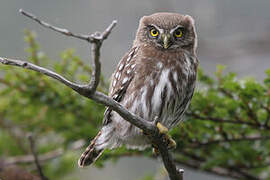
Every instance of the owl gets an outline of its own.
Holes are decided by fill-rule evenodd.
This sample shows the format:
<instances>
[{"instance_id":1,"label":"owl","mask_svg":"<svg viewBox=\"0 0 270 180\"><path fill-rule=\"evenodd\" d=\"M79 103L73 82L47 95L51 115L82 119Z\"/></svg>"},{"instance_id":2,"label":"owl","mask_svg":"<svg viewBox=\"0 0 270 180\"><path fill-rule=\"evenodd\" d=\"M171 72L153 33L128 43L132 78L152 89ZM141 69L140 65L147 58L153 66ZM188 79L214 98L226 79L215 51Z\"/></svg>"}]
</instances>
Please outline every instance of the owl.
<instances>
[{"instance_id":1,"label":"owl","mask_svg":"<svg viewBox=\"0 0 270 180\"><path fill-rule=\"evenodd\" d=\"M170 129L177 125L181 120L191 100L194 91L197 71L198 61L196 54L197 42L197 37L193 18L188 15L183 15L175 13L156 13L149 16L145 16L141 18L135 39L132 47L128 53L122 58L112 76L110 85L109 96L122 105L131 112L149 121L153 121L157 122L159 130ZM142 131L124 119L116 112L107 107L104 114L103 125L100 131L92 141L80 158L77 164L81 167L89 165L94 162L102 153L106 149L112 149L124 145L128 148L142 150L152 145L150 141Z\"/></svg>"}]
</instances>

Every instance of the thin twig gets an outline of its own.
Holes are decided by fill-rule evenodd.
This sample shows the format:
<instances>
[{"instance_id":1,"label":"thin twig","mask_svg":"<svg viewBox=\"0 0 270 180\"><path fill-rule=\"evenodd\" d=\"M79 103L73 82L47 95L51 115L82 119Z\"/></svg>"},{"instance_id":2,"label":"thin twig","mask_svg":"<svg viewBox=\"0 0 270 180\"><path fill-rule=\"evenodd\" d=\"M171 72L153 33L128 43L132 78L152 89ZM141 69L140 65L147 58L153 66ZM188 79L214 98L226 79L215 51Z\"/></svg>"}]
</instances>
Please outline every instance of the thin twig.
<instances>
[{"instance_id":1,"label":"thin twig","mask_svg":"<svg viewBox=\"0 0 270 180\"><path fill-rule=\"evenodd\" d=\"M19 12L24 15L39 23L41 25L45 27L60 33L65 35L68 36L69 36L81 39L83 40L92 41L92 39L89 39L89 36L81 35L82 34L77 34L73 33L68 30L63 28L59 28L54 26L50 24L40 20L34 15L30 13L23 11L25 10L20 9Z\"/></svg>"},{"instance_id":2,"label":"thin twig","mask_svg":"<svg viewBox=\"0 0 270 180\"><path fill-rule=\"evenodd\" d=\"M215 174L224 175L230 177L234 177L230 175L235 175L239 177L236 179L241 179L241 178L253 180L258 180L259 178L255 176L254 176L248 172L245 171L247 170L241 169L237 166L239 165L233 166L228 166L230 165L223 167L219 167L219 166L211 168L205 169L203 170L206 171L211 172ZM193 160L182 161L181 159L175 159L175 162L182 163L186 165L188 165L183 162L188 162L188 164L192 166L196 169L200 169L206 160L205 157L200 156L193 153L186 152L185 150L180 150L180 151L185 157L189 157Z\"/></svg>"},{"instance_id":3,"label":"thin twig","mask_svg":"<svg viewBox=\"0 0 270 180\"><path fill-rule=\"evenodd\" d=\"M33 138L31 134L29 134L28 137L29 143L30 141L30 146L31 152L34 158L34 161L36 166L41 179L44 180L48 180L48 179L44 174L42 170L42 168L39 161L37 151L36 153L35 147L35 143Z\"/></svg>"},{"instance_id":4,"label":"thin twig","mask_svg":"<svg viewBox=\"0 0 270 180\"><path fill-rule=\"evenodd\" d=\"M269 140L270 138L270 136L258 136L254 137L249 137L235 138L227 139L211 140L209 141L204 143L202 142L194 142L193 146L192 144L191 146L193 147L206 146L215 144L224 143L236 142L243 141L247 141L252 142L252 141Z\"/></svg>"},{"instance_id":5,"label":"thin twig","mask_svg":"<svg viewBox=\"0 0 270 180\"><path fill-rule=\"evenodd\" d=\"M24 156L20 156L8 157L4 159L4 164L5 166L17 164L27 164L35 162L33 155L22 155ZM39 155L39 162L43 162L60 157L61 156L65 153L65 150L62 148L58 148L58 149ZM69 148L69 150L74 151L79 149L85 146L85 141L81 139L82 140L78 140L73 143L72 144Z\"/></svg>"},{"instance_id":6,"label":"thin twig","mask_svg":"<svg viewBox=\"0 0 270 180\"><path fill-rule=\"evenodd\" d=\"M9 87L16 88L14 89L21 91L22 92L26 91L24 89L18 86L18 87L12 84L4 79L0 78L0 84L4 84L4 85Z\"/></svg>"},{"instance_id":7,"label":"thin twig","mask_svg":"<svg viewBox=\"0 0 270 180\"><path fill-rule=\"evenodd\" d=\"M248 114L250 119L254 121L256 124L260 125L260 122L259 122L257 117L253 110L251 108L248 102L245 102L245 100L241 98L242 100L242 102L244 102L247 109L247 114Z\"/></svg>"},{"instance_id":8,"label":"thin twig","mask_svg":"<svg viewBox=\"0 0 270 180\"><path fill-rule=\"evenodd\" d=\"M22 141L22 137L25 137L25 133L18 127L15 126L12 122L5 119L3 119L3 115L1 113L0 115L0 128L5 129L6 129L9 135L15 140L17 145L18 145L18 147L22 149L24 153L28 152L28 150L25 146L24 142Z\"/></svg>"},{"instance_id":9,"label":"thin twig","mask_svg":"<svg viewBox=\"0 0 270 180\"><path fill-rule=\"evenodd\" d=\"M263 109L265 109L267 112L267 118L264 124L266 126L268 126L268 124L270 121L270 107L264 106L265 105L261 105Z\"/></svg>"},{"instance_id":10,"label":"thin twig","mask_svg":"<svg viewBox=\"0 0 270 180\"><path fill-rule=\"evenodd\" d=\"M25 133L18 127L13 124L12 122L5 119L3 119L3 115L1 113L0 115L0 128L5 129L6 129L8 134L15 140L17 145L18 145L18 147L22 149L24 153L28 152L28 150L25 146L23 140L22 142L22 137L25 137Z\"/></svg>"},{"instance_id":11,"label":"thin twig","mask_svg":"<svg viewBox=\"0 0 270 180\"><path fill-rule=\"evenodd\" d=\"M257 116L256 115L250 107L247 101L246 103L244 99L243 100L241 96L239 96L239 97L245 105L247 109L247 114L249 115L250 119L254 121L257 125L260 125L260 121L259 123ZM229 97L233 99L235 99L233 94L223 88L222 89L221 87L217 89L219 90L224 94ZM245 108L243 105L242 106Z\"/></svg>"},{"instance_id":12,"label":"thin twig","mask_svg":"<svg viewBox=\"0 0 270 180\"><path fill-rule=\"evenodd\" d=\"M220 176L226 177L230 177L234 179L241 179L245 178L247 179L258 180L258 178L250 175L251 174L244 174L242 171L241 173L233 170L229 170L225 168L218 167L214 167L210 169L204 169L201 171L207 172ZM196 171L200 170L201 166L200 162L194 161L190 161L192 160L186 161L176 159L175 162L180 165L180 164L196 170Z\"/></svg>"},{"instance_id":13,"label":"thin twig","mask_svg":"<svg viewBox=\"0 0 270 180\"><path fill-rule=\"evenodd\" d=\"M60 33L65 35L68 36L80 39L85 40L89 42L94 42L96 39L96 37L91 36L93 35L88 36L90 35L77 34L73 33L68 30L64 28L60 28L52 25L48 23L41 20L34 15L21 9L18 11L25 16L26 16L33 20L37 22L44 27ZM109 35L111 31L115 26L117 22L115 19L110 25L99 38L100 39L105 40Z\"/></svg>"},{"instance_id":14,"label":"thin twig","mask_svg":"<svg viewBox=\"0 0 270 180\"><path fill-rule=\"evenodd\" d=\"M65 84L71 88L75 90L76 89L80 88L80 85L73 83L69 81L60 75L54 72L47 69L33 64L25 61L11 59L0 57L0 61L2 64L15 66L22 67L28 69L35 70L33 71L39 72L46 75L58 80L59 81Z\"/></svg>"},{"instance_id":15,"label":"thin twig","mask_svg":"<svg viewBox=\"0 0 270 180\"><path fill-rule=\"evenodd\" d=\"M82 85L74 83L70 81L58 74L52 71L42 67L24 61L5 58L0 57L0 63L7 65L17 66L39 72L59 81L72 89L82 95L97 102L110 107L111 109L115 111L127 121L143 130L147 134L148 134L151 141L156 146L160 153L162 157L164 165L168 172L169 176L171 180L176 180L183 179L183 171L180 172L176 167L171 156L168 151L167 147L167 143L162 140L161 135L158 130L154 123L151 122L137 116L130 112L118 102L100 92L96 91L96 88L99 82L100 72L100 48L102 44L103 40L107 38L116 24L116 21L113 21L103 33L96 33L89 36L71 33L69 30L56 27L38 19L37 17L27 12L20 10L22 14L34 20L43 26L65 35L74 37L79 39L83 39L92 44L93 71L92 76L90 83L86 85Z\"/></svg>"},{"instance_id":16,"label":"thin twig","mask_svg":"<svg viewBox=\"0 0 270 180\"><path fill-rule=\"evenodd\" d=\"M251 127L259 128L269 130L270 128L270 127L263 124L251 123L252 122L239 121L229 120L216 117L209 117L201 116L197 114L193 113L185 113L189 116L194 117L194 118L199 120L210 121L220 123L229 123L243 125L247 125Z\"/></svg>"}]
</instances>

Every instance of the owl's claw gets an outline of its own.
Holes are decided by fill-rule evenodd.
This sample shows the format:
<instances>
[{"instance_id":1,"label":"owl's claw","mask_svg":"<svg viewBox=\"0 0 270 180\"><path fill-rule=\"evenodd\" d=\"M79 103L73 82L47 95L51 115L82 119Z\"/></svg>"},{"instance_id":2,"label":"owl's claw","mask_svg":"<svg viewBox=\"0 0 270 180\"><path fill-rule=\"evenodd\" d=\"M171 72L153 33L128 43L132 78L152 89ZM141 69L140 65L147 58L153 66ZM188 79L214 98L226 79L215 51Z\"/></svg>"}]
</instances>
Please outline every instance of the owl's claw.
<instances>
[{"instance_id":1,"label":"owl's claw","mask_svg":"<svg viewBox=\"0 0 270 180\"><path fill-rule=\"evenodd\" d=\"M158 121L157 125L156 125L161 135L161 137L166 144L168 149L170 150L171 149L175 149L176 147L176 142L167 134L168 132L168 128L163 125L159 122ZM152 148L153 154L154 156L158 156L159 154L158 148L153 144L152 143L153 150ZM149 135L147 134L142 130L140 130L141 133L147 136Z\"/></svg>"},{"instance_id":2,"label":"owl's claw","mask_svg":"<svg viewBox=\"0 0 270 180\"><path fill-rule=\"evenodd\" d=\"M165 134L164 139L164 140L167 144L167 147L169 150L177 148L176 147L176 143L169 135ZM158 156L159 154L158 148L153 145L152 146L152 152L154 156Z\"/></svg>"},{"instance_id":3,"label":"owl's claw","mask_svg":"<svg viewBox=\"0 0 270 180\"><path fill-rule=\"evenodd\" d=\"M158 128L160 133L164 135L164 139L167 144L168 149L175 149L176 147L176 142L167 134L168 132L168 128L163 125L162 124L158 122L157 124L157 128Z\"/></svg>"},{"instance_id":4,"label":"owl's claw","mask_svg":"<svg viewBox=\"0 0 270 180\"><path fill-rule=\"evenodd\" d=\"M169 135L166 135L165 139L166 138L167 138L167 142L168 144L167 145L168 149L175 149L177 144L176 143Z\"/></svg>"},{"instance_id":5,"label":"owl's claw","mask_svg":"<svg viewBox=\"0 0 270 180\"><path fill-rule=\"evenodd\" d=\"M162 134L166 134L168 132L168 128L163 125L159 122L157 123L157 127L160 133Z\"/></svg>"}]
</instances>

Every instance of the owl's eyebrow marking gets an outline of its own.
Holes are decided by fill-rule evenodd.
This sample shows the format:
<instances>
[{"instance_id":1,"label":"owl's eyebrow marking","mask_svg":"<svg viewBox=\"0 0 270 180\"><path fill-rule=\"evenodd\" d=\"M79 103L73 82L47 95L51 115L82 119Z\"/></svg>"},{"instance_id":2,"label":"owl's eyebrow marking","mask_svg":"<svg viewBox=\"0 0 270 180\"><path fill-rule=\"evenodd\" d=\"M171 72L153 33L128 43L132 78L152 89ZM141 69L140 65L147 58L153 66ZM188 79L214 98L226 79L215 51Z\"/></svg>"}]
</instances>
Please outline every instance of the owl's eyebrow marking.
<instances>
[{"instance_id":1,"label":"owl's eyebrow marking","mask_svg":"<svg viewBox=\"0 0 270 180\"><path fill-rule=\"evenodd\" d=\"M164 29L162 29L157 26L153 24L151 24L148 26L156 28L160 33L164 33Z\"/></svg>"},{"instance_id":2,"label":"owl's eyebrow marking","mask_svg":"<svg viewBox=\"0 0 270 180\"><path fill-rule=\"evenodd\" d=\"M176 29L180 28L183 29L185 27L181 25L177 25L176 27L170 30L170 33L173 33Z\"/></svg>"}]
</instances>

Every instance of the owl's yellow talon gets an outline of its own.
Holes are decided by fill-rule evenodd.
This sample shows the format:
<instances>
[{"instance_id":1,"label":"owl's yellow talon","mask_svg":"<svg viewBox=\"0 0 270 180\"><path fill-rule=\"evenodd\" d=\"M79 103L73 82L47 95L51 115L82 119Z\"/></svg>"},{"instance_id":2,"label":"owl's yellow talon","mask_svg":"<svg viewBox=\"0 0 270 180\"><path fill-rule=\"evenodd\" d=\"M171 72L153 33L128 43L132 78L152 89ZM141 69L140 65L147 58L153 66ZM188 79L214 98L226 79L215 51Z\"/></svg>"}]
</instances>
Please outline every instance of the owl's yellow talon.
<instances>
[{"instance_id":1,"label":"owl's yellow talon","mask_svg":"<svg viewBox=\"0 0 270 180\"><path fill-rule=\"evenodd\" d=\"M168 136L168 141L169 141L168 145L168 149L175 149L177 144L176 143L172 138Z\"/></svg>"},{"instance_id":2,"label":"owl's yellow talon","mask_svg":"<svg viewBox=\"0 0 270 180\"><path fill-rule=\"evenodd\" d=\"M158 128L160 133L162 134L166 134L168 132L168 128L163 125L162 124L158 122L157 124L157 128Z\"/></svg>"},{"instance_id":3,"label":"owl's yellow talon","mask_svg":"<svg viewBox=\"0 0 270 180\"><path fill-rule=\"evenodd\" d=\"M168 128L163 125L162 124L158 122L157 124L157 128L158 128L160 133L163 134L164 134L165 142L166 140L167 144L168 149L175 149L176 147L176 142L167 134L168 132Z\"/></svg>"}]
</instances>

